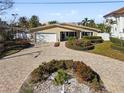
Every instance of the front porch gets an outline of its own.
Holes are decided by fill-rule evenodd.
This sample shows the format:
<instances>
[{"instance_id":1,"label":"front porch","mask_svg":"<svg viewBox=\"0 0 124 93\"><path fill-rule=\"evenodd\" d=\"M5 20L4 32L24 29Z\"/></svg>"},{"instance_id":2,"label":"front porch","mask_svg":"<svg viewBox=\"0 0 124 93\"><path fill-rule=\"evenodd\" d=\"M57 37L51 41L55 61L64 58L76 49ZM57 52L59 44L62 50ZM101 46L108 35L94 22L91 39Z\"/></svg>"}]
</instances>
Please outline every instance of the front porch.
<instances>
[{"instance_id":1,"label":"front porch","mask_svg":"<svg viewBox=\"0 0 124 93\"><path fill-rule=\"evenodd\" d=\"M68 38L69 37L79 38L80 39L84 36L93 36L93 32L86 32L77 31L73 32L60 32L60 41L66 41Z\"/></svg>"}]
</instances>

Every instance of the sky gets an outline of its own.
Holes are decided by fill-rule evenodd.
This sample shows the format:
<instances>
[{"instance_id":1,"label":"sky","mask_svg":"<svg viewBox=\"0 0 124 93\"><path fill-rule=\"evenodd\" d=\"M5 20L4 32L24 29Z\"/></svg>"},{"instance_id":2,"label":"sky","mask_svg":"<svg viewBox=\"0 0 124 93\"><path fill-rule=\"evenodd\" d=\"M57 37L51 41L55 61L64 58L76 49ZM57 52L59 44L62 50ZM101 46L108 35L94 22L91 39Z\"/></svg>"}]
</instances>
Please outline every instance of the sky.
<instances>
[{"instance_id":1,"label":"sky","mask_svg":"<svg viewBox=\"0 0 124 93\"><path fill-rule=\"evenodd\" d=\"M4 20L10 21L14 18L11 15L11 14L16 13L18 14L17 19L22 16L25 16L29 18L33 15L37 15L39 18L41 23L48 22L46 21L56 20L60 22L79 22L86 17L90 19L94 19L97 23L99 23L103 22L104 19L103 16L108 13L113 11L122 7L124 7L124 3L116 3L112 4L87 4L65 5L36 5L18 4L14 4L14 6L10 9L6 11L7 13L1 16ZM71 2L90 1L95 1L93 0L12 0L15 2ZM106 1L104 0L94 0L97 1ZM108 1L114 1L112 0L105 0Z\"/></svg>"}]
</instances>

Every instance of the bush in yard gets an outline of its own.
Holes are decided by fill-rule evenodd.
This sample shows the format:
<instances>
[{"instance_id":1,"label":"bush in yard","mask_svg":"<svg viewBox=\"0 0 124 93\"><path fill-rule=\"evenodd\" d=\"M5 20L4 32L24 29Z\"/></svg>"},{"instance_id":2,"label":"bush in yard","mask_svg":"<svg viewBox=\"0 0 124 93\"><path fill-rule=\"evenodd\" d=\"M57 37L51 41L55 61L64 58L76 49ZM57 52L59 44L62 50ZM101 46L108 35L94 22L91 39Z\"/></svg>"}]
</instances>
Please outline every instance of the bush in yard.
<instances>
[{"instance_id":1,"label":"bush in yard","mask_svg":"<svg viewBox=\"0 0 124 93\"><path fill-rule=\"evenodd\" d=\"M124 46L124 40L121 40L117 38L111 37L110 36L110 40L112 43L116 43L115 44L120 46Z\"/></svg>"},{"instance_id":2,"label":"bush in yard","mask_svg":"<svg viewBox=\"0 0 124 93\"><path fill-rule=\"evenodd\" d=\"M78 62L76 64L76 73L78 77L78 79L79 77L81 81L91 81L94 77L95 79L94 75L96 73L89 68L91 67L86 66L84 63Z\"/></svg>"},{"instance_id":3,"label":"bush in yard","mask_svg":"<svg viewBox=\"0 0 124 93\"><path fill-rule=\"evenodd\" d=\"M29 40L25 40L21 39L20 40L16 40L15 42L17 45L21 45L23 48L27 48L31 46L31 44Z\"/></svg>"},{"instance_id":4,"label":"bush in yard","mask_svg":"<svg viewBox=\"0 0 124 93\"><path fill-rule=\"evenodd\" d=\"M69 68L67 69L72 68L73 62L72 60L64 60L56 61L58 60L53 60L48 63L44 63L41 65L31 73L32 78L32 82L36 83L36 82L40 81L44 81L45 80L49 77L51 73L55 72L60 69L65 69Z\"/></svg>"},{"instance_id":5,"label":"bush in yard","mask_svg":"<svg viewBox=\"0 0 124 93\"><path fill-rule=\"evenodd\" d=\"M83 36L84 39L102 39L102 37L98 36Z\"/></svg>"},{"instance_id":6,"label":"bush in yard","mask_svg":"<svg viewBox=\"0 0 124 93\"><path fill-rule=\"evenodd\" d=\"M98 36L84 36L83 39L87 39L91 41L91 43L102 43L103 41L102 37Z\"/></svg>"},{"instance_id":7,"label":"bush in yard","mask_svg":"<svg viewBox=\"0 0 124 93\"><path fill-rule=\"evenodd\" d=\"M103 43L103 39L92 39L91 42L94 43Z\"/></svg>"},{"instance_id":8,"label":"bush in yard","mask_svg":"<svg viewBox=\"0 0 124 93\"><path fill-rule=\"evenodd\" d=\"M78 50L89 50L94 48L94 46L91 42L90 40L76 39L72 40L68 40L65 45L67 48Z\"/></svg>"},{"instance_id":9,"label":"bush in yard","mask_svg":"<svg viewBox=\"0 0 124 93\"><path fill-rule=\"evenodd\" d=\"M87 82L91 83L91 86L96 90L101 89L100 83L101 81L99 75L97 75L97 73L93 71L90 67L81 62L76 62L76 75L78 79L78 80L80 83Z\"/></svg>"},{"instance_id":10,"label":"bush in yard","mask_svg":"<svg viewBox=\"0 0 124 93\"><path fill-rule=\"evenodd\" d=\"M124 47L121 46L116 44L112 44L111 47L113 49L118 50L122 52L124 52Z\"/></svg>"},{"instance_id":11,"label":"bush in yard","mask_svg":"<svg viewBox=\"0 0 124 93\"><path fill-rule=\"evenodd\" d=\"M59 47L60 46L60 42L56 42L54 45L54 47Z\"/></svg>"},{"instance_id":12,"label":"bush in yard","mask_svg":"<svg viewBox=\"0 0 124 93\"><path fill-rule=\"evenodd\" d=\"M68 82L68 78L67 73L64 73L66 72L62 69L61 69L57 71L57 74L54 78L54 83L57 85L63 85L67 80Z\"/></svg>"},{"instance_id":13,"label":"bush in yard","mask_svg":"<svg viewBox=\"0 0 124 93\"><path fill-rule=\"evenodd\" d=\"M69 37L67 38L69 42L70 41L76 39L76 37Z\"/></svg>"}]
</instances>

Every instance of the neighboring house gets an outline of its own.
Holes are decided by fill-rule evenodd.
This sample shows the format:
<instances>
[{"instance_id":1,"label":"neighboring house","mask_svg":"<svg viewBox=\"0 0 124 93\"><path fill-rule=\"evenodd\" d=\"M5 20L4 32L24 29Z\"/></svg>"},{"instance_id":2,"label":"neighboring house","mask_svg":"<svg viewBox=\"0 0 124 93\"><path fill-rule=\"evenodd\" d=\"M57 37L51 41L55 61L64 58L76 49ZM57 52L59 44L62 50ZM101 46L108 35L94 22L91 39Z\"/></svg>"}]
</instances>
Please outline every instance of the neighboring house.
<instances>
[{"instance_id":1,"label":"neighboring house","mask_svg":"<svg viewBox=\"0 0 124 93\"><path fill-rule=\"evenodd\" d=\"M106 24L108 25L111 26L111 37L116 37L122 39L124 39L124 7L120 9L119 9L108 14L103 17L106 19L105 25Z\"/></svg>"},{"instance_id":2,"label":"neighboring house","mask_svg":"<svg viewBox=\"0 0 124 93\"><path fill-rule=\"evenodd\" d=\"M13 32L14 36L14 39L26 39L24 40L28 39L27 40L31 39L31 35L28 30L23 29L18 27L14 27L12 28L14 33Z\"/></svg>"},{"instance_id":3,"label":"neighboring house","mask_svg":"<svg viewBox=\"0 0 124 93\"><path fill-rule=\"evenodd\" d=\"M73 37L80 38L84 36L96 36L98 32L99 34L100 30L97 29L84 26L80 26L76 25L63 23L64 24L54 24L43 26L38 27L34 28L31 29L31 32L33 36L34 37L36 42L52 42L63 41L67 40L68 37Z\"/></svg>"}]
</instances>

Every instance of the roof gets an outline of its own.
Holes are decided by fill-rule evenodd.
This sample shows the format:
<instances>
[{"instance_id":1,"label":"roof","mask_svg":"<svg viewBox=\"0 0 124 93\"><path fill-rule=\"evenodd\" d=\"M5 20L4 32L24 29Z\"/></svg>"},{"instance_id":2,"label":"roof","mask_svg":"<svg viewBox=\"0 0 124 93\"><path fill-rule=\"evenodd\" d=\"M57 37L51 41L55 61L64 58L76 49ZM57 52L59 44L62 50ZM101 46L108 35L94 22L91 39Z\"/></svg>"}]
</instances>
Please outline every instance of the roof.
<instances>
[{"instance_id":1,"label":"roof","mask_svg":"<svg viewBox=\"0 0 124 93\"><path fill-rule=\"evenodd\" d=\"M71 30L80 31L85 30L83 29L90 30L97 32L100 32L101 30L94 28L83 26L76 25L72 24L62 23L64 24L52 24L44 26L41 26L34 28L31 29L31 32L35 32L40 30L44 30L56 27L67 29Z\"/></svg>"},{"instance_id":2,"label":"roof","mask_svg":"<svg viewBox=\"0 0 124 93\"><path fill-rule=\"evenodd\" d=\"M120 15L124 14L124 7L123 7L119 9L109 13L102 17L114 16Z\"/></svg>"}]
</instances>

